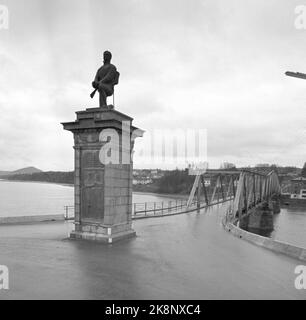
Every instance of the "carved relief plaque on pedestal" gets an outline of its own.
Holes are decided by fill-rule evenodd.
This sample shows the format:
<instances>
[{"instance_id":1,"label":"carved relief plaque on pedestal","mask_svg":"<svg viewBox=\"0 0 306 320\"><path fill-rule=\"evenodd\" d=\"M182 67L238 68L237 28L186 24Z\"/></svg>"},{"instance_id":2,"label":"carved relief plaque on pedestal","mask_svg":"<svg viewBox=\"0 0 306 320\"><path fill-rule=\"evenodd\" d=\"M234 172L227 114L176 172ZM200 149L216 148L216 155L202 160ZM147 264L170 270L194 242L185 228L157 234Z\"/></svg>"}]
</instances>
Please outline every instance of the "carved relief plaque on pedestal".
<instances>
[{"instance_id":1,"label":"carved relief plaque on pedestal","mask_svg":"<svg viewBox=\"0 0 306 320\"><path fill-rule=\"evenodd\" d=\"M81 194L82 200L81 221L98 221L103 222L104 214L104 209L103 211L104 203L104 166L100 163L99 158L99 150L83 150L81 153Z\"/></svg>"}]
</instances>

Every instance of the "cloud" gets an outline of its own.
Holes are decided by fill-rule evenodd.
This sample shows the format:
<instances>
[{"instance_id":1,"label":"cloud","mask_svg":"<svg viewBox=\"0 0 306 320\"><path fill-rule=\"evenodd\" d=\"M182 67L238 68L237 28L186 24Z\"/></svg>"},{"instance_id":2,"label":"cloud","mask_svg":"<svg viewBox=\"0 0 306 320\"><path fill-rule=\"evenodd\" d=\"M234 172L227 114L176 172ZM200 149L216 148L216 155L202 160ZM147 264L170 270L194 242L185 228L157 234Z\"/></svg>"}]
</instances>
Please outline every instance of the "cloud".
<instances>
[{"instance_id":1,"label":"cloud","mask_svg":"<svg viewBox=\"0 0 306 320\"><path fill-rule=\"evenodd\" d=\"M208 129L208 154L213 167L224 161L230 161L242 165L271 162L301 166L305 160L304 124L306 91L306 81L286 78L283 73L288 70L306 72L304 53L305 49L305 31L294 29L294 8L300 1L268 1L234 0L230 1L212 0L187 1L183 0L128 0L124 1L86 0L77 2L70 0L55 0L51 2L39 0L10 0L8 4L11 20L10 30L0 32L0 107L2 123L0 130L1 169L13 169L34 164L46 170L67 170L73 167L72 135L63 131L60 122L73 120L75 111L98 105L97 98L93 101L89 98L90 84L98 67L102 62L102 52L106 49L113 51L114 61L121 73L120 83L116 90L116 104L119 109L135 118L135 124L148 132L158 128L170 129L185 128Z\"/></svg>"}]
</instances>

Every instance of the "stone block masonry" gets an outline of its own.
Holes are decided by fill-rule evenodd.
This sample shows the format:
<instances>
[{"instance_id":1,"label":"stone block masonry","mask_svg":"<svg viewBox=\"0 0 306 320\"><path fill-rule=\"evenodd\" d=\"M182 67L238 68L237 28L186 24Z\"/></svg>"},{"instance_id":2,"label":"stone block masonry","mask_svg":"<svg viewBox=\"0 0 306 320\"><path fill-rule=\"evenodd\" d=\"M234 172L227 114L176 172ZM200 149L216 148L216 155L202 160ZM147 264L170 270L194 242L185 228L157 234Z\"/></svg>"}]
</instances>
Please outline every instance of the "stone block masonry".
<instances>
[{"instance_id":1,"label":"stone block masonry","mask_svg":"<svg viewBox=\"0 0 306 320\"><path fill-rule=\"evenodd\" d=\"M75 230L71 233L71 238L89 240L110 243L135 236L132 226L132 179L133 165L131 156L134 144L134 137L137 129L138 136L142 136L142 131L132 126L133 119L117 111L99 108L77 112L77 118L75 122L63 123L64 129L72 132L74 136L75 162ZM105 157L118 153L117 162L113 161L106 162L102 161L101 153L109 145ZM126 138L126 128L122 124L130 121L131 125ZM125 141L129 141L128 145L123 145ZM101 139L102 134L107 140ZM126 164L126 159L131 160Z\"/></svg>"}]
</instances>

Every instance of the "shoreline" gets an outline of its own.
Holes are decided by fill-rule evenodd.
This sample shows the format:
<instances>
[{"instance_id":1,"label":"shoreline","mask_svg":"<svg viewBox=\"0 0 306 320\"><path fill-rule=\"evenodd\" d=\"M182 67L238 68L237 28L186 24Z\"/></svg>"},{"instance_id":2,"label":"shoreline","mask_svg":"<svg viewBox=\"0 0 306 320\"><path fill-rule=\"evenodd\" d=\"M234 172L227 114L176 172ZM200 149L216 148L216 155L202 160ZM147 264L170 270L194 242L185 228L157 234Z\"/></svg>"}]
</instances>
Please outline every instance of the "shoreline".
<instances>
[{"instance_id":1,"label":"shoreline","mask_svg":"<svg viewBox=\"0 0 306 320\"><path fill-rule=\"evenodd\" d=\"M50 182L44 181L38 181L22 180L14 180L4 179L0 179L0 183L2 181L13 183L15 182L28 183L33 183L48 184L64 186L74 187L74 185L73 184L63 183Z\"/></svg>"},{"instance_id":2,"label":"shoreline","mask_svg":"<svg viewBox=\"0 0 306 320\"><path fill-rule=\"evenodd\" d=\"M156 195L161 197L179 199L188 199L189 194L178 194L180 195L174 194L170 194L166 193L166 194L150 192L142 191L133 191L134 194L139 194ZM0 179L0 183L2 181L13 183L15 182L28 183L38 183L47 184L58 185L63 186L70 187L74 188L74 184L62 183L50 182L44 181L40 181L20 180L14 180L4 179Z\"/></svg>"}]
</instances>

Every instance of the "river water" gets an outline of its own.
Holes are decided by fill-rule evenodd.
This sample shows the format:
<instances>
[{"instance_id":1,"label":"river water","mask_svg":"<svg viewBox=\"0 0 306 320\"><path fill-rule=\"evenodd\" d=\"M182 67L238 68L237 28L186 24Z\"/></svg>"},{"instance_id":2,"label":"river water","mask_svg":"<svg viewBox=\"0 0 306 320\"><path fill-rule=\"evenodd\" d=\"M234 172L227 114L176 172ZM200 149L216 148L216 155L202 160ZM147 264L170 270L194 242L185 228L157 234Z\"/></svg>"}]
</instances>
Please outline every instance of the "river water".
<instances>
[{"instance_id":1,"label":"river water","mask_svg":"<svg viewBox=\"0 0 306 320\"><path fill-rule=\"evenodd\" d=\"M0 217L24 216L43 215L64 214L64 206L73 206L74 202L74 189L70 186L47 183L27 182L16 182L0 180ZM133 193L133 203L158 202L166 202L176 200L175 197L151 194L139 193Z\"/></svg>"},{"instance_id":2,"label":"river water","mask_svg":"<svg viewBox=\"0 0 306 320\"><path fill-rule=\"evenodd\" d=\"M73 205L74 189L70 186L46 183L28 182L13 182L0 180L0 217L19 216L47 215L56 214L64 214L64 206L68 206ZM282 210L280 214L274 217L274 231L271 236L274 239L291 243L291 244L301 246L306 248L306 212L301 209L293 209L287 208ZM133 193L133 203L158 202L165 202L177 200L177 197L140 193Z\"/></svg>"},{"instance_id":3,"label":"river water","mask_svg":"<svg viewBox=\"0 0 306 320\"><path fill-rule=\"evenodd\" d=\"M293 208L282 208L280 215L274 215L274 231L271 236L273 239L281 241L287 242L294 245L306 248L306 213L305 209L299 208L301 209Z\"/></svg>"}]
</instances>

